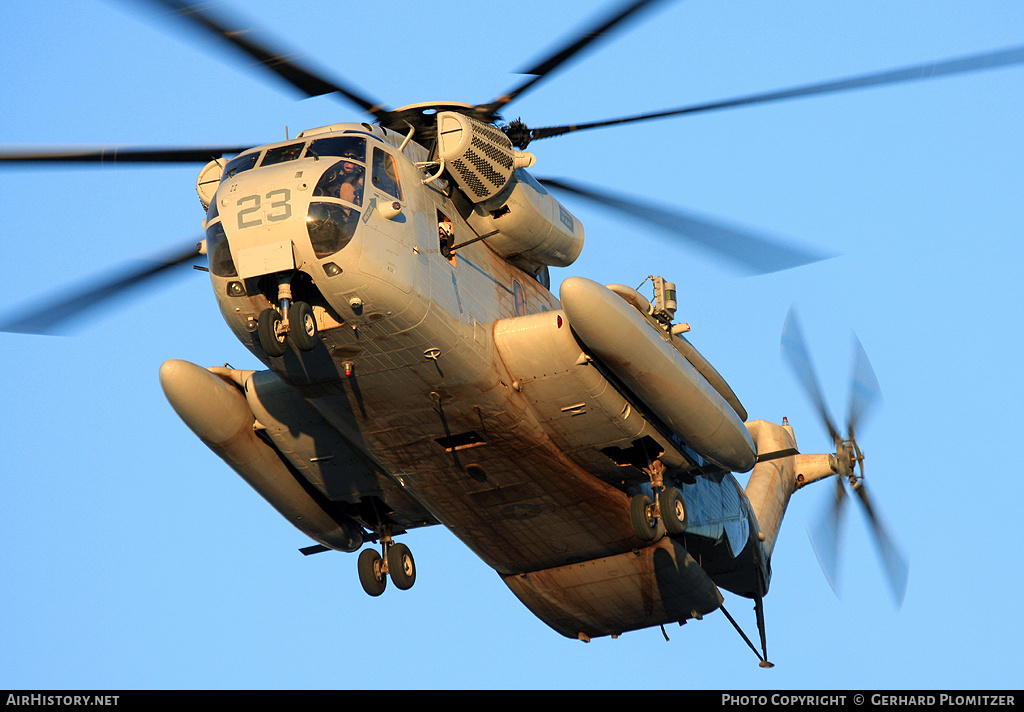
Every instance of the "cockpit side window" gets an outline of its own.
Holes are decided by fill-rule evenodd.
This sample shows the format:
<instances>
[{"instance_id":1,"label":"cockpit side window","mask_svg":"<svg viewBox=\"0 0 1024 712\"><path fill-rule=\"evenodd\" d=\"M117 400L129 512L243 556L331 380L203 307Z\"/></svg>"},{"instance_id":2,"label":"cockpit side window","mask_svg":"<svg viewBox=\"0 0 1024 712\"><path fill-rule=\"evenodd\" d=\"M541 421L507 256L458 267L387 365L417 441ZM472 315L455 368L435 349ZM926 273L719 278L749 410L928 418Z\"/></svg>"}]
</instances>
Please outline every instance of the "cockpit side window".
<instances>
[{"instance_id":1,"label":"cockpit side window","mask_svg":"<svg viewBox=\"0 0 1024 712\"><path fill-rule=\"evenodd\" d=\"M307 156L318 157L333 156L351 159L360 163L365 163L366 149L365 138L358 136L331 136L333 137L319 139L312 141L307 151Z\"/></svg>"},{"instance_id":2,"label":"cockpit side window","mask_svg":"<svg viewBox=\"0 0 1024 712\"><path fill-rule=\"evenodd\" d=\"M398 179L398 173L394 157L381 149L375 147L373 153L372 180L374 187L400 200L403 199Z\"/></svg>"},{"instance_id":3,"label":"cockpit side window","mask_svg":"<svg viewBox=\"0 0 1024 712\"><path fill-rule=\"evenodd\" d=\"M260 165L262 167L298 159L306 143L302 142L284 146L268 149L264 158Z\"/></svg>"},{"instance_id":4,"label":"cockpit side window","mask_svg":"<svg viewBox=\"0 0 1024 712\"><path fill-rule=\"evenodd\" d=\"M252 153L238 156L230 160L226 165L222 179L223 180L230 178L239 173L253 168L260 155L259 151Z\"/></svg>"}]
</instances>

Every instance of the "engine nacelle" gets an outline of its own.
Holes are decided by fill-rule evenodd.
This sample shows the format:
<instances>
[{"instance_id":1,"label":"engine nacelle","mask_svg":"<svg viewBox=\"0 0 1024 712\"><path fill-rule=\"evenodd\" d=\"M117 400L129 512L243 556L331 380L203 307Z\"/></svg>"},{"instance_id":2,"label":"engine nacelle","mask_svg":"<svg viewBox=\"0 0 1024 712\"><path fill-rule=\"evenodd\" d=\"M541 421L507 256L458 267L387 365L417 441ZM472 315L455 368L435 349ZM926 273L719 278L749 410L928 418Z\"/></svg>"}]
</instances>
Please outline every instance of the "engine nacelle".
<instances>
[{"instance_id":1,"label":"engine nacelle","mask_svg":"<svg viewBox=\"0 0 1024 712\"><path fill-rule=\"evenodd\" d=\"M441 163L472 203L485 202L499 193L506 187L515 169L530 166L534 161L532 154L516 151L507 136L500 129L456 112L444 111L437 113L438 153Z\"/></svg>"},{"instance_id":2,"label":"engine nacelle","mask_svg":"<svg viewBox=\"0 0 1024 712\"><path fill-rule=\"evenodd\" d=\"M514 172L505 190L493 200L477 206L467 220L477 235L489 235L484 242L503 257L531 274L535 274L544 266L567 267L577 259L583 249L584 231L582 223L573 215L525 170L518 169Z\"/></svg>"}]
</instances>

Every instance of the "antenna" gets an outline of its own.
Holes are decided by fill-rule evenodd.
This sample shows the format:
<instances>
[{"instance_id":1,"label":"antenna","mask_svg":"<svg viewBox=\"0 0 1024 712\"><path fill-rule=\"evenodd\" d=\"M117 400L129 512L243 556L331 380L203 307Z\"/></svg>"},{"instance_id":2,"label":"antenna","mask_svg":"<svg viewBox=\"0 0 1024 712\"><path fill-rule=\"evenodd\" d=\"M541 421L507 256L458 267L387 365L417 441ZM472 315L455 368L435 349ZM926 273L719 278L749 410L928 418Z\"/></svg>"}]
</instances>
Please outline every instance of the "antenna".
<instances>
[{"instance_id":1,"label":"antenna","mask_svg":"<svg viewBox=\"0 0 1024 712\"><path fill-rule=\"evenodd\" d=\"M650 276L654 286L655 292L655 301L653 315L659 321L668 325L672 322L677 308L676 293L676 284L666 281L663 277L659 277Z\"/></svg>"}]
</instances>

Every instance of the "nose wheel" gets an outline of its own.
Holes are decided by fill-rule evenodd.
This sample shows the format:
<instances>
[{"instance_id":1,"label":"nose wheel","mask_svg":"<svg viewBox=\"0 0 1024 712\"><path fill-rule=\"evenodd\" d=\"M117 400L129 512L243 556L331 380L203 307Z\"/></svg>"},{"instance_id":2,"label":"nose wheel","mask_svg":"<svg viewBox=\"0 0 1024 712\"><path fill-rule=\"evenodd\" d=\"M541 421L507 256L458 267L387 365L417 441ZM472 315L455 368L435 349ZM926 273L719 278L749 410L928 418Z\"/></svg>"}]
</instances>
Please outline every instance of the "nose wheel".
<instances>
[{"instance_id":1,"label":"nose wheel","mask_svg":"<svg viewBox=\"0 0 1024 712\"><path fill-rule=\"evenodd\" d=\"M304 302L298 301L292 303L288 310L289 320L289 336L293 342L300 350L307 351L312 350L318 342L318 327L311 306Z\"/></svg>"},{"instance_id":2,"label":"nose wheel","mask_svg":"<svg viewBox=\"0 0 1024 712\"><path fill-rule=\"evenodd\" d=\"M416 577L416 566L409 547L400 543L395 543L386 536L382 543L383 555L372 549L366 549L359 555L357 567L360 583L367 594L371 596L380 596L386 588L388 576L399 590L408 590L414 585Z\"/></svg>"},{"instance_id":3,"label":"nose wheel","mask_svg":"<svg viewBox=\"0 0 1024 712\"><path fill-rule=\"evenodd\" d=\"M275 357L283 355L287 349L287 332L284 327L283 318L280 312L273 308L267 308L260 313L257 326L257 333L261 345L268 355Z\"/></svg>"},{"instance_id":4,"label":"nose wheel","mask_svg":"<svg viewBox=\"0 0 1024 712\"><path fill-rule=\"evenodd\" d=\"M292 300L289 280L282 279L278 287L278 306L265 309L260 313L257 324L257 334L261 345L268 355L275 357L281 356L286 352L289 341L302 351L312 350L319 342L317 322L311 306L305 302Z\"/></svg>"}]
</instances>

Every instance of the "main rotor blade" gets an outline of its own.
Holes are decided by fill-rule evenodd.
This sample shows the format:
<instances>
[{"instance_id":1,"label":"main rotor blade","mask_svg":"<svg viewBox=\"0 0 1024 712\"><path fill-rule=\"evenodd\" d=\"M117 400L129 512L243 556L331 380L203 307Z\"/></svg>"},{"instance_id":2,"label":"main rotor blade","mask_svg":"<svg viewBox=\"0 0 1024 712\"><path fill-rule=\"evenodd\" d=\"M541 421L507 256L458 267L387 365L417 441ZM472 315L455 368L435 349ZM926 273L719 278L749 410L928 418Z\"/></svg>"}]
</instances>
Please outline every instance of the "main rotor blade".
<instances>
[{"instance_id":1,"label":"main rotor blade","mask_svg":"<svg viewBox=\"0 0 1024 712\"><path fill-rule=\"evenodd\" d=\"M872 506L863 482L860 482L855 490L864 508L872 528L878 549L897 608L901 606L905 596L909 575L909 564L887 532L880 519Z\"/></svg>"},{"instance_id":2,"label":"main rotor blade","mask_svg":"<svg viewBox=\"0 0 1024 712\"><path fill-rule=\"evenodd\" d=\"M161 261L145 263L123 269L115 275L78 291L69 297L64 297L42 307L0 323L0 331L39 334L61 334L68 323L107 303L112 298L123 294L132 288L149 282L172 268L200 257L195 242L189 249L175 251Z\"/></svg>"},{"instance_id":3,"label":"main rotor blade","mask_svg":"<svg viewBox=\"0 0 1024 712\"><path fill-rule=\"evenodd\" d=\"M671 211L643 202L561 179L539 178L539 182L548 187L568 192L593 202L602 207L623 212L708 250L718 257L726 259L749 274L763 274L791 268L829 258L833 255L786 243L777 238L759 235L753 232L680 211Z\"/></svg>"},{"instance_id":4,"label":"main rotor blade","mask_svg":"<svg viewBox=\"0 0 1024 712\"><path fill-rule=\"evenodd\" d=\"M560 67L596 41L610 37L616 32L623 30L628 20L635 19L642 12L665 0L634 0L620 6L604 19L597 21L594 26L580 31L544 58L531 67L520 72L521 74L532 75L530 79L497 98L489 104L480 106L492 116Z\"/></svg>"},{"instance_id":5,"label":"main rotor blade","mask_svg":"<svg viewBox=\"0 0 1024 712\"><path fill-rule=\"evenodd\" d=\"M175 164L204 164L216 158L239 153L249 147L231 147L218 146L212 147L167 148L153 147L146 148L106 147L88 149L51 149L40 151L6 152L0 153L0 163L84 163L117 164L133 163L144 164L160 163Z\"/></svg>"},{"instance_id":6,"label":"main rotor blade","mask_svg":"<svg viewBox=\"0 0 1024 712\"><path fill-rule=\"evenodd\" d=\"M834 443L838 445L842 439L827 408L817 376L810 357L802 331L797 319L795 307L791 307L785 322L781 343L782 352L816 409Z\"/></svg>"},{"instance_id":7,"label":"main rotor blade","mask_svg":"<svg viewBox=\"0 0 1024 712\"><path fill-rule=\"evenodd\" d=\"M655 112L599 121L553 127L531 129L531 140L556 136L572 132L609 126L737 107L904 82L914 81L1015 65L1024 63L1024 45L1011 48L972 55L948 60L813 84Z\"/></svg>"},{"instance_id":8,"label":"main rotor blade","mask_svg":"<svg viewBox=\"0 0 1024 712\"><path fill-rule=\"evenodd\" d=\"M292 59L295 55L273 47L253 29L245 29L242 20L230 21L215 17L205 7L176 0L133 0L145 4L162 6L197 30L202 30L233 47L309 97L338 93L371 115L378 118L385 112L382 105L350 87L329 79L320 73L302 66Z\"/></svg>"}]
</instances>

